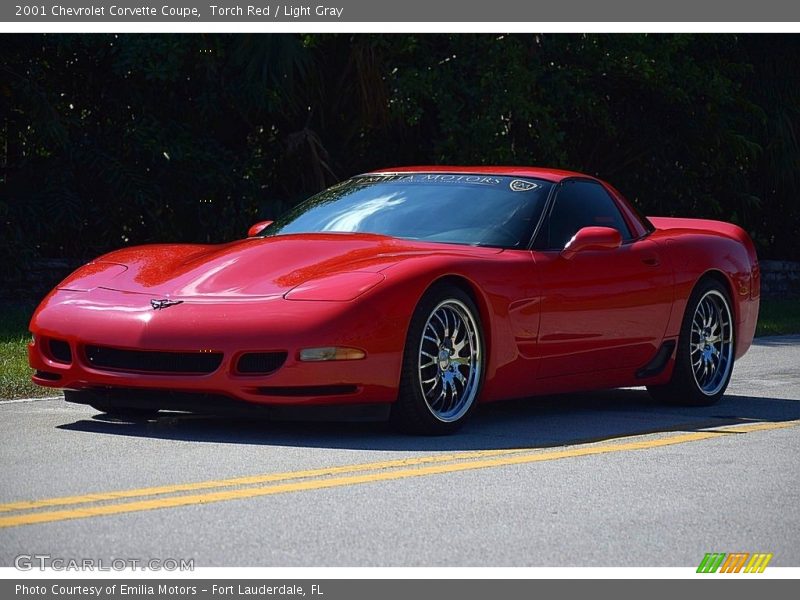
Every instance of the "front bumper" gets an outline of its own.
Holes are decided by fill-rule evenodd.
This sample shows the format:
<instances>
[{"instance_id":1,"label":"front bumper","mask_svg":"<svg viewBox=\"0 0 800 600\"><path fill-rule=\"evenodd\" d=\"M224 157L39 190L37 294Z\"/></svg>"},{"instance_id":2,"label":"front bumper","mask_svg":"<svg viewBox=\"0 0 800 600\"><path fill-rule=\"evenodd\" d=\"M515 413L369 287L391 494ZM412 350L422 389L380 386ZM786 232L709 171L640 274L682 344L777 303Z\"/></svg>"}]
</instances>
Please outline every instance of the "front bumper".
<instances>
[{"instance_id":1,"label":"front bumper","mask_svg":"<svg viewBox=\"0 0 800 600\"><path fill-rule=\"evenodd\" d=\"M253 404L279 406L390 403L396 400L405 331L398 319L364 314L364 309L352 302L297 302L277 297L230 301L186 300L181 305L154 311L147 295L96 289L89 293L58 290L44 301L30 323L34 338L29 347L29 364L36 371L32 380L39 385L74 390L166 390L219 398L226 397ZM148 372L120 369L97 368L87 357L87 347L95 345L124 350L222 354L220 364L212 372L199 374ZM286 352L287 358L280 368L268 375L238 373L236 364L243 352ZM300 349L323 346L355 347L366 351L366 359L302 363L299 359ZM65 361L63 351L56 357L50 349L51 339L69 345L69 361Z\"/></svg>"}]
</instances>

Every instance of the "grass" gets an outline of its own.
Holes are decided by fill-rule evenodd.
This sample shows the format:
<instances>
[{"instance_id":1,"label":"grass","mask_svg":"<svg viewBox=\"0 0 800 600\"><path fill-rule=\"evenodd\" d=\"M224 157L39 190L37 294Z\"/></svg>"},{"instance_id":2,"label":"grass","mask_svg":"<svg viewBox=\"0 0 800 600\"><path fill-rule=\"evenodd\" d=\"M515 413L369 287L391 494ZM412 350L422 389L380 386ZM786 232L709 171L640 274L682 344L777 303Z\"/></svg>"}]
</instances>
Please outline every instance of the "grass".
<instances>
[{"instance_id":1,"label":"grass","mask_svg":"<svg viewBox=\"0 0 800 600\"><path fill-rule=\"evenodd\" d=\"M56 394L55 390L34 385L30 380L31 371L27 363L27 344L30 338L27 328L30 317L34 309L34 305L17 305L0 304L0 399L50 396ZM800 333L800 298L769 298L762 300L756 336L774 335Z\"/></svg>"},{"instance_id":2,"label":"grass","mask_svg":"<svg viewBox=\"0 0 800 600\"><path fill-rule=\"evenodd\" d=\"M54 395L54 390L37 386L30 381L31 371L27 363L27 345L30 340L30 335L27 330L29 320L35 306L31 305L7 304L0 304L0 399L46 396Z\"/></svg>"},{"instance_id":3,"label":"grass","mask_svg":"<svg viewBox=\"0 0 800 600\"><path fill-rule=\"evenodd\" d=\"M762 298L756 333L757 337L763 336L800 333L800 298Z\"/></svg>"}]
</instances>

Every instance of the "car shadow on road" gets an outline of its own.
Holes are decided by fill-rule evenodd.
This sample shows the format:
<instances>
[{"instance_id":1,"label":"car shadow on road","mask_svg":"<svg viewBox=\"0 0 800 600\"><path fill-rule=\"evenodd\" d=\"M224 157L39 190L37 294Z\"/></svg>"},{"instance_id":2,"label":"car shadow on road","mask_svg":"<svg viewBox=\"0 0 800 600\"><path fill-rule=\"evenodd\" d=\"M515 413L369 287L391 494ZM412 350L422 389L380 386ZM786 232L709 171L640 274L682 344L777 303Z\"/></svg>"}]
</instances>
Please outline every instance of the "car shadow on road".
<instances>
[{"instance_id":1,"label":"car shadow on road","mask_svg":"<svg viewBox=\"0 0 800 600\"><path fill-rule=\"evenodd\" d=\"M754 346L775 347L796 347L800 341L800 335L794 334L787 335L779 335L756 338L753 343Z\"/></svg>"},{"instance_id":2,"label":"car shadow on road","mask_svg":"<svg viewBox=\"0 0 800 600\"><path fill-rule=\"evenodd\" d=\"M553 447L653 433L675 431L695 431L708 428L750 422L774 422L800 419L800 400L737 395L726 395L716 406L696 408L674 407L655 403L643 389L624 389L589 393L554 396L481 405L468 423L457 434L441 437L421 437L395 433L386 423L296 422L278 422L255 419L163 413L156 419L142 423L127 422L96 414L83 419L59 426L59 429L83 433L130 436L155 439L225 444L388 451L445 451Z\"/></svg>"}]
</instances>

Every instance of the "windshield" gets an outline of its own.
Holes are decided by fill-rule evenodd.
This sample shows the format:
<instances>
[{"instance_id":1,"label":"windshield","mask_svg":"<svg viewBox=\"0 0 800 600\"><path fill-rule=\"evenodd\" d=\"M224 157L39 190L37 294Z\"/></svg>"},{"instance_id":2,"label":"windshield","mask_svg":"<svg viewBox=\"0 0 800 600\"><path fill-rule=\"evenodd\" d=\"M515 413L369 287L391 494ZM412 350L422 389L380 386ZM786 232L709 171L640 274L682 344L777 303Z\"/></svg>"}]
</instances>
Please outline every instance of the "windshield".
<instances>
[{"instance_id":1,"label":"windshield","mask_svg":"<svg viewBox=\"0 0 800 600\"><path fill-rule=\"evenodd\" d=\"M407 239L510 248L526 247L541 214L552 184L539 179L489 175L434 173L403 174L358 176L330 188L308 199L283 216L265 230L265 236L298 233L327 232L359 232L379 234Z\"/></svg>"}]
</instances>

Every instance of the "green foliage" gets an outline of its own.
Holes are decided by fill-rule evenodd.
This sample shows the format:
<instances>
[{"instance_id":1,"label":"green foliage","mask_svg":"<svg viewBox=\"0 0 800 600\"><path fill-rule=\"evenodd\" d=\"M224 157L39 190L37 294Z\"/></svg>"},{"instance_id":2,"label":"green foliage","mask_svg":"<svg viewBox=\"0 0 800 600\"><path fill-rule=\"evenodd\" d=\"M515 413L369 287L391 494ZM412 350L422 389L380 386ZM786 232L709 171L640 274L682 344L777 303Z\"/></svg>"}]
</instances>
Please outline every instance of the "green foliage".
<instances>
[{"instance_id":1,"label":"green foliage","mask_svg":"<svg viewBox=\"0 0 800 600\"><path fill-rule=\"evenodd\" d=\"M727 50L738 41L730 36L630 36L612 35L454 36L444 44L425 35L404 60L395 76L398 113L435 144L429 149L435 161L553 165L593 173L611 181L648 212L729 218L731 204L752 197L747 188L751 163L761 151L749 123L761 116L758 107L741 95L741 81L752 67L734 61Z\"/></svg>"},{"instance_id":2,"label":"green foliage","mask_svg":"<svg viewBox=\"0 0 800 600\"><path fill-rule=\"evenodd\" d=\"M783 334L800 333L800 298L762 298L757 327L756 336L783 335Z\"/></svg>"},{"instance_id":3,"label":"green foliage","mask_svg":"<svg viewBox=\"0 0 800 600\"><path fill-rule=\"evenodd\" d=\"M249 224L261 217L274 217L304 197L356 172L399 164L509 164L554 166L590 172L611 181L646 213L720 218L742 223L756 239L762 256L798 260L800 161L797 130L800 108L800 38L792 35L561 35L414 34L388 35L307 34L97 35L0 35L0 277L14 277L34 256L84 258L124 245L161 241L213 242L241 237Z\"/></svg>"},{"instance_id":4,"label":"green foliage","mask_svg":"<svg viewBox=\"0 0 800 600\"><path fill-rule=\"evenodd\" d=\"M26 329L34 307L30 305L0 304L0 399L57 395L60 392L33 384L31 380L32 370L28 367L27 356L27 345L31 338Z\"/></svg>"}]
</instances>

